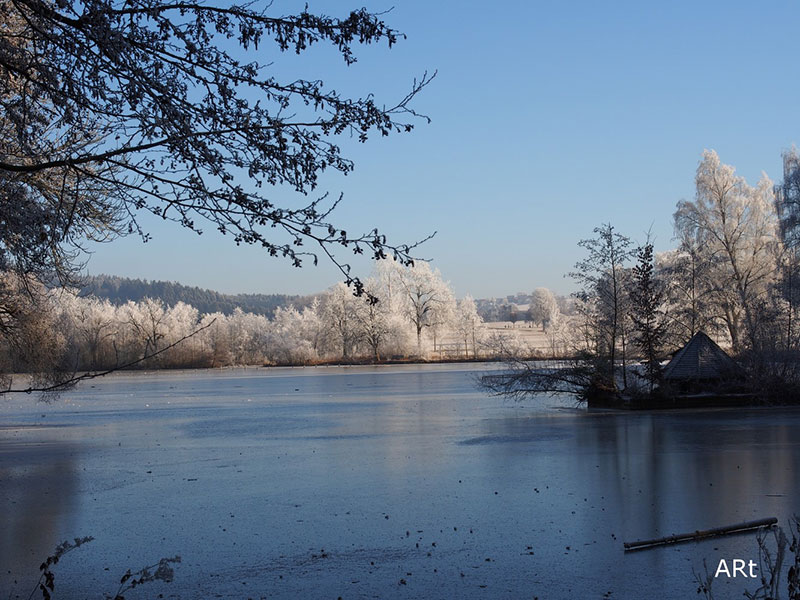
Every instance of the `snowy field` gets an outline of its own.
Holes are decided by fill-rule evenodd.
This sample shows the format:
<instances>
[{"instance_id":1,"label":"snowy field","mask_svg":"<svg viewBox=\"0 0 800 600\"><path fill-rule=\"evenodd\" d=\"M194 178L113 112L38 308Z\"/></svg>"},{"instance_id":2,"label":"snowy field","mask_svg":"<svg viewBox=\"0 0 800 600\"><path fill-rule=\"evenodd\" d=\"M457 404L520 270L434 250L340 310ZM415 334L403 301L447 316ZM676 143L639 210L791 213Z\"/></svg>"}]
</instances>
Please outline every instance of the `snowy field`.
<instances>
[{"instance_id":1,"label":"snowy field","mask_svg":"<svg viewBox=\"0 0 800 600\"><path fill-rule=\"evenodd\" d=\"M49 406L26 396L0 399L0 598L28 598L41 560L63 539L92 535L96 540L64 557L55 568L56 599L100 598L115 591L122 573L176 554L182 557L171 584L150 585L126 594L126 598L401 598L697 598L692 571L725 558L758 558L753 534L624 554L623 542L774 516L785 524L800 498L800 410L717 410L634 414L577 410L567 401L546 398L520 403L485 397L473 387L475 365L409 365L146 373L114 376L83 385ZM717 583L718 597L741 597L741 578Z\"/></svg>"},{"instance_id":2,"label":"snowy field","mask_svg":"<svg viewBox=\"0 0 800 600\"><path fill-rule=\"evenodd\" d=\"M518 321L514 323L507 321L481 323L478 330L478 346L480 355L484 357L497 355L497 349L491 341L499 337L505 338L511 347L521 346L528 350L532 350L540 356L550 356L561 351L565 347L557 333L548 334L542 330L540 326L530 322ZM435 359L464 358L464 341L451 332L446 332L437 342L437 348L435 352L429 347L429 356ZM468 343L470 356L472 351L471 342Z\"/></svg>"}]
</instances>

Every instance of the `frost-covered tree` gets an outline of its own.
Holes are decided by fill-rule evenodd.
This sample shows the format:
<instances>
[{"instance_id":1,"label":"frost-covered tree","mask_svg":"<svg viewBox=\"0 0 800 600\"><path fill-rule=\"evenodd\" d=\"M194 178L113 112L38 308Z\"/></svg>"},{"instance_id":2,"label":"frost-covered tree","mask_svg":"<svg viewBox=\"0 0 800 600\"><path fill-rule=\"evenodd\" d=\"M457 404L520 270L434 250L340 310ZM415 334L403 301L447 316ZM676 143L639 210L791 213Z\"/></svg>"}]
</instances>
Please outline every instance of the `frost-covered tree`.
<instances>
[{"instance_id":1,"label":"frost-covered tree","mask_svg":"<svg viewBox=\"0 0 800 600\"><path fill-rule=\"evenodd\" d=\"M418 357L423 355L422 335L424 331L429 330L435 332L447 324L452 317L455 300L451 289L448 284L444 282L438 269L432 269L427 262L418 262L411 266L404 267L395 261L391 261L395 272L395 277L402 300L400 306L406 319L412 324L416 337Z\"/></svg>"},{"instance_id":2,"label":"frost-covered tree","mask_svg":"<svg viewBox=\"0 0 800 600\"><path fill-rule=\"evenodd\" d=\"M538 323L542 326L542 331L546 331L550 326L556 324L560 313L557 301L552 291L546 288L538 288L533 291L531 303L529 310L529 317L534 324Z\"/></svg>"},{"instance_id":3,"label":"frost-covered tree","mask_svg":"<svg viewBox=\"0 0 800 600\"><path fill-rule=\"evenodd\" d=\"M165 344L163 341L167 334L166 316L168 311L162 301L146 298L139 303L129 302L121 308L123 317L137 343L138 348L131 348L136 353L140 353L144 356L156 353Z\"/></svg>"},{"instance_id":4,"label":"frost-covered tree","mask_svg":"<svg viewBox=\"0 0 800 600\"><path fill-rule=\"evenodd\" d=\"M412 323L407 317L407 300L404 287L401 280L404 274L405 268L392 259L377 262L368 281L368 287L383 306L382 310L386 311L388 317L391 330L383 345L385 354L390 354L400 356L408 356L414 354L416 346L415 329Z\"/></svg>"},{"instance_id":5,"label":"frost-covered tree","mask_svg":"<svg viewBox=\"0 0 800 600\"><path fill-rule=\"evenodd\" d=\"M321 305L319 297L315 297L312 301L311 305L304 308L300 314L298 325L302 338L310 344L314 356L319 355L323 341L325 326L321 317Z\"/></svg>"},{"instance_id":6,"label":"frost-covered tree","mask_svg":"<svg viewBox=\"0 0 800 600\"><path fill-rule=\"evenodd\" d=\"M247 353L251 343L251 332L246 325L246 315L242 309L237 307L227 320L229 340L229 345L231 352L233 363L238 365L247 364Z\"/></svg>"},{"instance_id":7,"label":"frost-covered tree","mask_svg":"<svg viewBox=\"0 0 800 600\"><path fill-rule=\"evenodd\" d=\"M711 265L705 260L701 249L693 239L684 239L677 249L661 253L656 258L656 266L659 278L665 283L665 302L667 306L668 324L667 336L675 348L679 347L700 331L712 334L719 329L722 320L714 301L715 285L711 278Z\"/></svg>"},{"instance_id":8,"label":"frost-covered tree","mask_svg":"<svg viewBox=\"0 0 800 600\"><path fill-rule=\"evenodd\" d=\"M546 332L546 338L549 352L551 357L556 358L568 356L579 351L578 349L582 347L579 327L576 327L576 319L559 317L554 323L550 325Z\"/></svg>"},{"instance_id":9,"label":"frost-covered tree","mask_svg":"<svg viewBox=\"0 0 800 600\"><path fill-rule=\"evenodd\" d=\"M697 239L700 257L710 268L709 276L715 302L728 330L734 350L738 352L746 347L757 348L759 341L759 330L765 319L764 309L769 291L778 274L778 262L782 249L778 235L778 223L771 180L764 175L755 187L748 185L744 178L736 175L734 167L722 164L715 151L706 151L698 167L696 177L696 196L694 201L680 201L674 216L676 232L680 238Z\"/></svg>"},{"instance_id":10,"label":"frost-covered tree","mask_svg":"<svg viewBox=\"0 0 800 600\"><path fill-rule=\"evenodd\" d=\"M338 349L339 355L342 359L346 360L351 358L358 344L362 339L363 331L360 326L357 316L358 304L368 302L368 300L355 297L352 291L344 284L340 282L330 288L323 296L321 302L321 319L326 328L327 336L331 344Z\"/></svg>"},{"instance_id":11,"label":"frost-covered tree","mask_svg":"<svg viewBox=\"0 0 800 600\"><path fill-rule=\"evenodd\" d=\"M458 302L453 321L453 328L459 339L464 342L464 357L469 358L471 348L473 358L477 358L477 353L478 339L480 335L479 329L482 323L482 319L478 313L476 305L472 297L468 295Z\"/></svg>"},{"instance_id":12,"label":"frost-covered tree","mask_svg":"<svg viewBox=\"0 0 800 600\"><path fill-rule=\"evenodd\" d=\"M66 313L66 318L75 333L79 347L79 368L93 370L112 367L116 362L116 357L113 348L113 342L119 327L117 312L116 308L107 300L101 300L93 297L83 298L78 297L72 290L65 290L56 296L59 304Z\"/></svg>"},{"instance_id":13,"label":"frost-covered tree","mask_svg":"<svg viewBox=\"0 0 800 600\"><path fill-rule=\"evenodd\" d=\"M286 308L280 307L276 310L274 318L271 324L269 339L266 343L267 358L270 362L280 364L307 364L317 360L319 351L308 334L309 330L305 328L310 316L306 311L300 312L295 307L291 306Z\"/></svg>"},{"instance_id":14,"label":"frost-covered tree","mask_svg":"<svg viewBox=\"0 0 800 600\"><path fill-rule=\"evenodd\" d=\"M54 298L44 287L35 282L27 281L13 273L0 273L0 385L4 391L11 385L10 373L31 373L33 386L46 386L57 385L70 377L75 369L74 361L67 353L67 340L63 332L68 329L58 322L59 310Z\"/></svg>"},{"instance_id":15,"label":"frost-covered tree","mask_svg":"<svg viewBox=\"0 0 800 600\"><path fill-rule=\"evenodd\" d=\"M182 338L186 338L183 343L171 349L165 358L169 365L178 367L197 364L201 353L201 349L197 340L190 335L199 328L199 312L193 307L183 302L178 302L167 309L164 322L165 328L165 340L167 344L171 344Z\"/></svg>"},{"instance_id":16,"label":"frost-covered tree","mask_svg":"<svg viewBox=\"0 0 800 600\"><path fill-rule=\"evenodd\" d=\"M233 363L227 319L226 315L218 312L204 315L201 319L200 326L208 328L204 330L202 340L205 352L204 353L203 366L218 367L225 366Z\"/></svg>"},{"instance_id":17,"label":"frost-covered tree","mask_svg":"<svg viewBox=\"0 0 800 600\"><path fill-rule=\"evenodd\" d=\"M365 288L372 298L377 298L377 302L364 301L355 303L353 313L358 329L358 336L369 348L374 362L380 362L382 352L393 335L398 333L399 315L393 312L393 307L391 302L388 298L382 299L381 294L377 287L377 282L373 280L368 280Z\"/></svg>"}]
</instances>

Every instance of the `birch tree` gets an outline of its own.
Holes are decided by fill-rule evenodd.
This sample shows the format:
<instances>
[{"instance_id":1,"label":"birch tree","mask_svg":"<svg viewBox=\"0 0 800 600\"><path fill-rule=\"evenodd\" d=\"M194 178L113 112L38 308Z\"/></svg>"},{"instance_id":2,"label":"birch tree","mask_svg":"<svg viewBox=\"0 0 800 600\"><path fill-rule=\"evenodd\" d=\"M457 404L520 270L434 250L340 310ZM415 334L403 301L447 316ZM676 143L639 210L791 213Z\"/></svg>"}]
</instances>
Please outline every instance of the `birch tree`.
<instances>
[{"instance_id":1,"label":"birch tree","mask_svg":"<svg viewBox=\"0 0 800 600\"><path fill-rule=\"evenodd\" d=\"M450 321L455 300L451 289L442 279L438 269L433 270L427 262L418 262L405 268L397 264L399 276L397 280L403 295L403 310L406 317L413 327L416 335L417 347L417 356L423 356L422 336L425 329L434 331Z\"/></svg>"},{"instance_id":2,"label":"birch tree","mask_svg":"<svg viewBox=\"0 0 800 600\"><path fill-rule=\"evenodd\" d=\"M706 151L698 167L696 177L696 196L694 201L680 201L674 216L676 231L680 237L690 237L697 240L703 259L711 268L710 276L714 297L729 334L734 351L739 352L747 347L756 348L768 292L777 275L778 260L782 251L778 235L778 224L772 182L764 175L755 187L748 185L744 178L736 175L734 167L722 163L715 151Z\"/></svg>"}]
</instances>

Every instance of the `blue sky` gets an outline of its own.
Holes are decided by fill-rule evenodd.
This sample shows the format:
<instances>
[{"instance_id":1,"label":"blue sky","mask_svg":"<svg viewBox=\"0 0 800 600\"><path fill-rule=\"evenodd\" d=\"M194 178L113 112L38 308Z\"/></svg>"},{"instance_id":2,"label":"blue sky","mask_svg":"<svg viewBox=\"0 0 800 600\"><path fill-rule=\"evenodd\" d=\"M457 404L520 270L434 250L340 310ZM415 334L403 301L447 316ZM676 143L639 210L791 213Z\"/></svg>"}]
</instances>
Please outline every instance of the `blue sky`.
<instances>
[{"instance_id":1,"label":"blue sky","mask_svg":"<svg viewBox=\"0 0 800 600\"><path fill-rule=\"evenodd\" d=\"M396 241L410 241L438 232L417 254L432 259L459 296L501 296L542 286L564 293L574 288L563 276L581 256L577 243L601 223L610 222L621 232L639 241L651 226L658 251L672 247L672 216L677 200L692 198L694 173L704 148L714 149L753 184L764 170L774 181L781 176L781 152L799 142L800 87L795 42L800 16L800 4L793 2L551 2L447 2L399 1L384 20L408 37L391 50L376 45L357 49L358 63L346 69L330 47L317 47L303 57L278 56L269 45L262 46L261 62L275 60L275 70L291 77L316 77L352 97L372 92L388 105L406 94L413 78L438 69L438 75L413 104L432 119L430 126L420 122L412 133L372 139L363 145L344 139L341 144L357 169L347 177L326 173L319 192L345 193L336 219L348 231L378 227ZM254 248L237 247L210 228L200 237L167 224L144 218L154 239L144 245L135 236L99 246L88 264L88 272L171 280L230 292L309 293L322 290L341 277L330 265L297 269ZM342 15L361 4L310 2L311 11ZM298 4L275 0L272 11L289 14ZM353 263L359 275L368 275L371 265L368 261ZM378 13L393 4L369 2L367 8ZM276 189L274 197L296 202L291 195Z\"/></svg>"}]
</instances>

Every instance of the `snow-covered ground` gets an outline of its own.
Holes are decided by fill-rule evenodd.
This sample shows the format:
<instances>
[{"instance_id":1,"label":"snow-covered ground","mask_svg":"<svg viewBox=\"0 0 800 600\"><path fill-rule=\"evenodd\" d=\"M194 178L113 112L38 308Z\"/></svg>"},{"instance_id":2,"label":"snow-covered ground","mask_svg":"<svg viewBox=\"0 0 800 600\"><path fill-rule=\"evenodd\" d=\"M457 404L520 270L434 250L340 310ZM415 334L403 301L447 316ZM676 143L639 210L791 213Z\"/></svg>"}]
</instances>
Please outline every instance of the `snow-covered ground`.
<instances>
[{"instance_id":1,"label":"snow-covered ground","mask_svg":"<svg viewBox=\"0 0 800 600\"><path fill-rule=\"evenodd\" d=\"M784 523L797 508L800 486L800 410L718 410L648 413L577 411L568 400L545 398L518 403L487 397L473 387L475 365L407 365L144 373L117 375L85 384L50 405L19 396L0 399L0 598L27 598L43 558L63 539L92 535L96 540L70 554L55 567L57 599L99 598L116 590L121 574L167 556L182 555L173 583L136 589L125 598L275 598L603 598L695 598L692 570L715 566L720 558L758 559L753 535L742 535L624 555L622 542L776 516ZM717 582L718 597L740 597L741 579Z\"/></svg>"}]
</instances>

